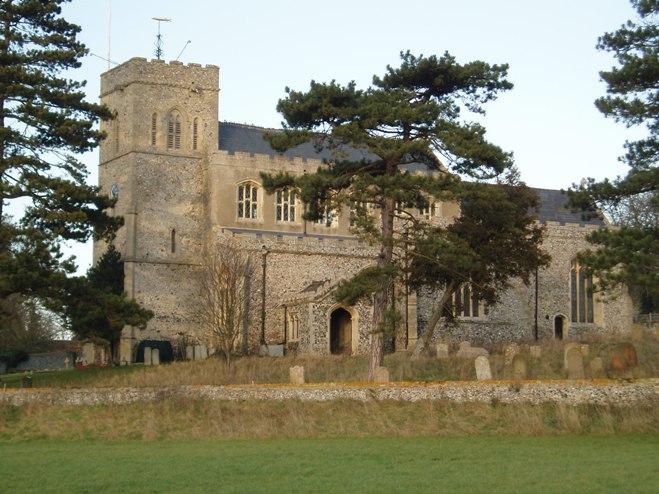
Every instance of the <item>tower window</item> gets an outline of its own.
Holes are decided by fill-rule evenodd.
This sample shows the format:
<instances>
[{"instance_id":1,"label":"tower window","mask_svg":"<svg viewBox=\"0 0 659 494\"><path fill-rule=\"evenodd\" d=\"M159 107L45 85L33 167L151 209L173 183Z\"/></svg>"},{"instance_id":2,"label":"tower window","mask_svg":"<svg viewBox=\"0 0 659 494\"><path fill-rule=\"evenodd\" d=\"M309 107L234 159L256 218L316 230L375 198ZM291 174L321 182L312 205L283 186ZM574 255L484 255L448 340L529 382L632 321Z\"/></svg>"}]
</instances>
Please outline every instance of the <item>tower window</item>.
<instances>
[{"instance_id":1,"label":"tower window","mask_svg":"<svg viewBox=\"0 0 659 494\"><path fill-rule=\"evenodd\" d=\"M174 229L171 230L170 249L170 250L173 255L176 251L176 230Z\"/></svg>"},{"instance_id":2,"label":"tower window","mask_svg":"<svg viewBox=\"0 0 659 494\"><path fill-rule=\"evenodd\" d=\"M180 149L181 145L181 120L180 115L177 111L172 111L168 116L167 141L167 149Z\"/></svg>"},{"instance_id":3,"label":"tower window","mask_svg":"<svg viewBox=\"0 0 659 494\"><path fill-rule=\"evenodd\" d=\"M154 146L156 145L157 129L157 114L153 112L151 120L151 145Z\"/></svg>"},{"instance_id":4,"label":"tower window","mask_svg":"<svg viewBox=\"0 0 659 494\"><path fill-rule=\"evenodd\" d=\"M192 144L193 150L197 150L198 148L198 118L194 118L193 123L193 140Z\"/></svg>"}]
</instances>

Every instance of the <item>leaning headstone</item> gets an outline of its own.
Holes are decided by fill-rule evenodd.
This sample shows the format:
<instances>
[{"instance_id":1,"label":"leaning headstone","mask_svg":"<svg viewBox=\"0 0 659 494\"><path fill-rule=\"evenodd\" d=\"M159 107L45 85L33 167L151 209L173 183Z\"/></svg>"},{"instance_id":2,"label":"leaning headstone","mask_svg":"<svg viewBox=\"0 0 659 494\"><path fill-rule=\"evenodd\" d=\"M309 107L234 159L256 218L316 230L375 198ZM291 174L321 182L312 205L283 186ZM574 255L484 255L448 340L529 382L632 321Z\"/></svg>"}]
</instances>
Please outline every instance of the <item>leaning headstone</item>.
<instances>
[{"instance_id":1,"label":"leaning headstone","mask_svg":"<svg viewBox=\"0 0 659 494\"><path fill-rule=\"evenodd\" d=\"M538 345L532 345L534 346L530 346L530 354L533 358L537 359L541 358L542 354L542 347Z\"/></svg>"},{"instance_id":2,"label":"leaning headstone","mask_svg":"<svg viewBox=\"0 0 659 494\"><path fill-rule=\"evenodd\" d=\"M160 365L160 353L159 348L153 348L151 352L152 364L153 365Z\"/></svg>"},{"instance_id":3,"label":"leaning headstone","mask_svg":"<svg viewBox=\"0 0 659 494\"><path fill-rule=\"evenodd\" d=\"M583 356L578 348L574 347L569 349L566 356L567 360L568 379L585 379L585 375L584 366Z\"/></svg>"},{"instance_id":4,"label":"leaning headstone","mask_svg":"<svg viewBox=\"0 0 659 494\"><path fill-rule=\"evenodd\" d=\"M518 344L514 342L510 343L506 343L503 348L504 358L504 365L508 365L512 364L514 357L519 353L520 349Z\"/></svg>"},{"instance_id":5,"label":"leaning headstone","mask_svg":"<svg viewBox=\"0 0 659 494\"><path fill-rule=\"evenodd\" d=\"M152 365L152 348L150 347L145 347L144 350L144 364L147 365Z\"/></svg>"},{"instance_id":6,"label":"leaning headstone","mask_svg":"<svg viewBox=\"0 0 659 494\"><path fill-rule=\"evenodd\" d=\"M303 366L294 366L289 368L290 383L294 385L299 385L305 383L304 368Z\"/></svg>"},{"instance_id":7,"label":"leaning headstone","mask_svg":"<svg viewBox=\"0 0 659 494\"><path fill-rule=\"evenodd\" d=\"M489 352L483 348L477 347L471 347L470 342L462 342L456 354L456 358L473 359L479 356L489 357Z\"/></svg>"},{"instance_id":8,"label":"leaning headstone","mask_svg":"<svg viewBox=\"0 0 659 494\"><path fill-rule=\"evenodd\" d=\"M69 357L68 356L64 358L65 369L70 369L71 365L71 361Z\"/></svg>"},{"instance_id":9,"label":"leaning headstone","mask_svg":"<svg viewBox=\"0 0 659 494\"><path fill-rule=\"evenodd\" d=\"M492 376L490 364L488 357L483 355L476 357L475 362L476 375L478 381L488 380L492 380Z\"/></svg>"},{"instance_id":10,"label":"leaning headstone","mask_svg":"<svg viewBox=\"0 0 659 494\"><path fill-rule=\"evenodd\" d=\"M528 368L526 358L521 354L516 354L512 361L513 371L513 379L517 381L524 380L528 379Z\"/></svg>"},{"instance_id":11,"label":"leaning headstone","mask_svg":"<svg viewBox=\"0 0 659 494\"><path fill-rule=\"evenodd\" d=\"M600 375L603 371L604 367L603 360L601 357L596 357L591 359L589 365L590 369L591 377L594 377Z\"/></svg>"},{"instance_id":12,"label":"leaning headstone","mask_svg":"<svg viewBox=\"0 0 659 494\"><path fill-rule=\"evenodd\" d=\"M383 366L382 366L375 368L374 382L389 382L389 372L387 368Z\"/></svg>"},{"instance_id":13,"label":"leaning headstone","mask_svg":"<svg viewBox=\"0 0 659 494\"><path fill-rule=\"evenodd\" d=\"M448 359L449 357L449 349L448 344L442 343L438 343L436 346L436 354L438 359Z\"/></svg>"}]
</instances>

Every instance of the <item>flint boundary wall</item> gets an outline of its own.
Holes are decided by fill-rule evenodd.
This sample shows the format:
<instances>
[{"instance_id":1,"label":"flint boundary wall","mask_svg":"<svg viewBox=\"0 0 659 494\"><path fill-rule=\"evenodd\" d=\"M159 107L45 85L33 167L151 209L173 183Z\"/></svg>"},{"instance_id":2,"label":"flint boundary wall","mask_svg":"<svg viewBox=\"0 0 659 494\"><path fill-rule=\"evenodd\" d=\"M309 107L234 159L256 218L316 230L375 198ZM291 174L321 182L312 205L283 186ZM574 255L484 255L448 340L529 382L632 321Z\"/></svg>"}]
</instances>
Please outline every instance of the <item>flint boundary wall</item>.
<instances>
[{"instance_id":1,"label":"flint boundary wall","mask_svg":"<svg viewBox=\"0 0 659 494\"><path fill-rule=\"evenodd\" d=\"M0 393L0 404L15 406L31 404L81 406L108 405L128 405L133 403L183 399L219 401L276 400L325 401L341 399L345 400L372 401L392 400L403 401L444 400L459 403L473 402L526 404L557 403L571 405L581 405L585 404L631 406L659 404L659 378L631 381L595 380L573 381L517 381L422 383L360 383L289 385L184 386L163 388L62 389L37 388L18 390L6 390Z\"/></svg>"}]
</instances>

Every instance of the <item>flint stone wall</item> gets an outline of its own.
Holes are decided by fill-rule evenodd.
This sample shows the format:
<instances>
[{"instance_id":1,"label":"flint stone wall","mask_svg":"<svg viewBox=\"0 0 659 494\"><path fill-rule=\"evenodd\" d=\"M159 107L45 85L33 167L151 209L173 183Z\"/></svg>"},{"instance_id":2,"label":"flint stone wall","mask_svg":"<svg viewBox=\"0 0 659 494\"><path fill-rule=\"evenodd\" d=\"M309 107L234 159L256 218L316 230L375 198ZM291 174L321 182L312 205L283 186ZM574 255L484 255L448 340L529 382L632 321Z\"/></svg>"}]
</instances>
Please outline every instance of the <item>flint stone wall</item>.
<instances>
[{"instance_id":1,"label":"flint stone wall","mask_svg":"<svg viewBox=\"0 0 659 494\"><path fill-rule=\"evenodd\" d=\"M580 381L576 382L556 381L540 381L481 383L476 382L381 384L312 384L296 386L284 385L196 386L185 386L166 388L134 388L61 390L35 388L0 392L0 404L19 406L31 403L50 405L88 406L99 405L127 405L132 403L182 399L219 401L274 400L327 401L341 399L364 401L396 400L403 401L444 400L459 403L469 402L538 404L551 402L572 405L586 404L632 406L647 404L655 406L659 404L659 378L629 382L623 381Z\"/></svg>"}]
</instances>

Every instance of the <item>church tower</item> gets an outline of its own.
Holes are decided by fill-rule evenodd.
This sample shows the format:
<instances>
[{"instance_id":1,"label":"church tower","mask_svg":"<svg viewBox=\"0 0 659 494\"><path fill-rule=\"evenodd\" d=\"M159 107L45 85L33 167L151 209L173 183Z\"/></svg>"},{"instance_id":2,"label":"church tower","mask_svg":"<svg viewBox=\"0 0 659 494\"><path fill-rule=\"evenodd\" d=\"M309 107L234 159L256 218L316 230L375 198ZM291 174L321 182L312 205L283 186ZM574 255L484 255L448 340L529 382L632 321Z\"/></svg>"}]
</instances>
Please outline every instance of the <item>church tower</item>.
<instances>
[{"instance_id":1,"label":"church tower","mask_svg":"<svg viewBox=\"0 0 659 494\"><path fill-rule=\"evenodd\" d=\"M101 99L115 114L115 120L102 123L101 129L108 133L100 148L99 183L104 191L119 198L113 213L124 217L125 224L118 233L115 243L125 263L125 292L156 314L145 334L137 335L132 327L124 330L120 360L130 362L135 338L144 339L197 333L199 324L190 308L195 306L199 269L208 222L207 201L207 179L208 158L218 147L218 111L219 67L134 58L101 75ZM95 257L102 255L102 246L98 245Z\"/></svg>"}]
</instances>

